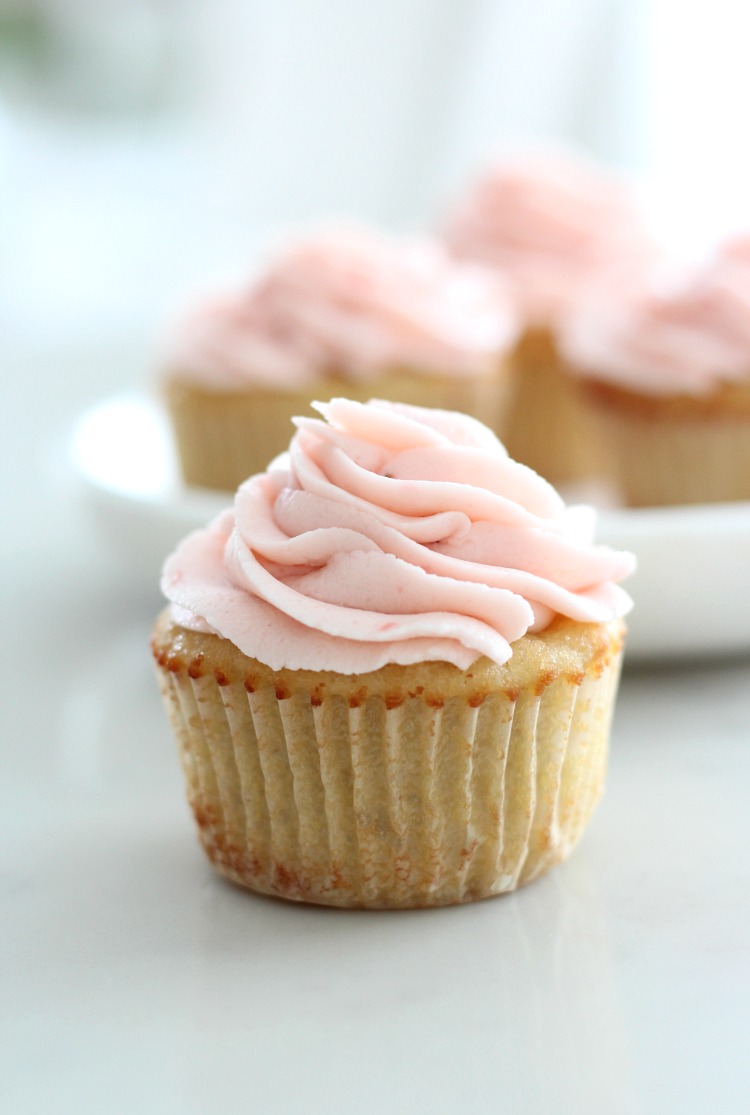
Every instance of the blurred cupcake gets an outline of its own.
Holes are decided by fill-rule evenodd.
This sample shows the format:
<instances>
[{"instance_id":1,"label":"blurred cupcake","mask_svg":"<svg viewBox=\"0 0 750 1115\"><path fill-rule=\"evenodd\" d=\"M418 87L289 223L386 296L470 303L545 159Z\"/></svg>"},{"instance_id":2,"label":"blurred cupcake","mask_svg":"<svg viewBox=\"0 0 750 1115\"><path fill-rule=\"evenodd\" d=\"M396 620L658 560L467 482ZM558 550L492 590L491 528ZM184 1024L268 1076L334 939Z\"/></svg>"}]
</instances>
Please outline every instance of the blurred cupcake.
<instances>
[{"instance_id":1,"label":"blurred cupcake","mask_svg":"<svg viewBox=\"0 0 750 1115\"><path fill-rule=\"evenodd\" d=\"M468 416L384 402L359 403L338 399L315 406L324 419L299 419L289 452L239 488L232 509L187 538L165 564L161 588L171 603L156 622L152 643L161 687L179 744L191 804L205 852L219 872L253 890L301 901L356 908L454 905L511 890L543 874L574 847L601 792L629 598L616 583L632 570L633 557L593 545L592 509L565 506L553 488L530 470L510 460L492 432Z\"/></svg>"},{"instance_id":2,"label":"blurred cupcake","mask_svg":"<svg viewBox=\"0 0 750 1115\"><path fill-rule=\"evenodd\" d=\"M625 299L607 294L580 307L562 335L561 345L572 371L579 376L588 406L613 457L616 479L626 503L636 506L701 503L750 499L750 237L726 243L706 266L669 275L656 275Z\"/></svg>"},{"instance_id":3,"label":"blurred cupcake","mask_svg":"<svg viewBox=\"0 0 750 1115\"><path fill-rule=\"evenodd\" d=\"M606 276L608 284L628 284L655 252L632 193L624 183L571 156L535 155L498 162L476 180L446 223L444 238L457 257L494 267L510 280L521 309L523 331L514 354L513 392L501 434L510 454L558 484L602 473L602 451L578 404L575 383L571 383L560 363L557 340L561 321L592 287Z\"/></svg>"},{"instance_id":4,"label":"blurred cupcake","mask_svg":"<svg viewBox=\"0 0 750 1115\"><path fill-rule=\"evenodd\" d=\"M199 305L176 329L164 362L163 385L186 484L231 490L287 447L291 416L308 412L311 398L342 393L363 401L372 396L463 411L478 416L493 416L501 409L506 387L505 360L519 329L505 284L488 270L454 262L436 240L400 241L366 229L334 228L298 240L272 260L249 288Z\"/></svg>"}]
</instances>

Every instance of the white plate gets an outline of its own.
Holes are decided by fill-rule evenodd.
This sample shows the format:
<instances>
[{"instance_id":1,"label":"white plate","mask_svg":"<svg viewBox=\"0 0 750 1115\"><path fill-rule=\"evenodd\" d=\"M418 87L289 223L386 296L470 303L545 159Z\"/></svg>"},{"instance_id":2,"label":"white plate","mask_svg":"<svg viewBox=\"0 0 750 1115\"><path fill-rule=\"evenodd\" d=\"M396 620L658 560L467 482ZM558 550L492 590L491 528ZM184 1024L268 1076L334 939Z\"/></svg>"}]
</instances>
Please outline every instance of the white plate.
<instances>
[{"instance_id":1,"label":"white plate","mask_svg":"<svg viewBox=\"0 0 750 1115\"><path fill-rule=\"evenodd\" d=\"M602 509L599 520L599 539L617 548L634 550L640 567L627 586L637 604L629 620L628 658L670 658L750 650L750 503L631 510ZM131 568L155 583L162 560L187 531L200 526L229 503L229 497L212 491L186 488L179 481L173 444L166 417L154 399L133 394L115 397L92 408L79 421L72 436L72 460L101 525Z\"/></svg>"}]
</instances>

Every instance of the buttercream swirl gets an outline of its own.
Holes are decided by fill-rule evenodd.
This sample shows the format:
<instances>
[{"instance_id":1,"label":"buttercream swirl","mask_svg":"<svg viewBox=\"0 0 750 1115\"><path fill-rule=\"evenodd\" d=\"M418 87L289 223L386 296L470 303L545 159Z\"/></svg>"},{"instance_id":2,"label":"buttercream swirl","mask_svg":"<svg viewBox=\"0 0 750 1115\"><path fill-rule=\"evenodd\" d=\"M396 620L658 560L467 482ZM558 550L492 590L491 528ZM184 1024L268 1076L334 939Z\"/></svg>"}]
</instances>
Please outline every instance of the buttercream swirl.
<instances>
[{"instance_id":1,"label":"buttercream swirl","mask_svg":"<svg viewBox=\"0 0 750 1115\"><path fill-rule=\"evenodd\" d=\"M514 343L518 330L517 315L505 281L481 266L456 263L437 239L399 239L364 228L334 227L304 236L274 257L246 290L206 300L194 308L175 328L164 359L168 374L219 389L240 389L254 383L298 387L326 372L357 380L397 365L419 372L467 376L489 372L496 357Z\"/></svg>"},{"instance_id":2,"label":"buttercream swirl","mask_svg":"<svg viewBox=\"0 0 750 1115\"><path fill-rule=\"evenodd\" d=\"M559 344L572 369L580 374L641 393L657 395L676 394L699 396L713 392L721 383L741 381L750 378L750 242L737 239L720 248L709 262L699 267L656 274L631 293L607 291L606 287L574 311L563 328Z\"/></svg>"},{"instance_id":3,"label":"buttercream swirl","mask_svg":"<svg viewBox=\"0 0 750 1115\"><path fill-rule=\"evenodd\" d=\"M511 280L526 319L532 324L552 326L604 270L627 281L633 269L637 272L655 253L655 245L636 204L635 196L625 183L572 156L538 154L498 161L479 176L446 220L444 238L457 256L497 268Z\"/></svg>"},{"instance_id":4,"label":"buttercream swirl","mask_svg":"<svg viewBox=\"0 0 750 1115\"><path fill-rule=\"evenodd\" d=\"M629 611L630 599L616 583L633 571L634 557L593 544L594 513L590 507L566 507L556 491L533 471L510 459L495 435L475 419L454 413L379 401L362 404L338 399L314 405L323 419L299 418L289 451L240 487L233 506L205 528L188 536L165 564L161 586L180 625L220 633L246 654L274 668L328 669L350 674L374 670L385 664L440 660L465 668L483 654L500 664L511 658L513 642L529 631L542 630L557 613L582 622L604 622Z\"/></svg>"}]
</instances>

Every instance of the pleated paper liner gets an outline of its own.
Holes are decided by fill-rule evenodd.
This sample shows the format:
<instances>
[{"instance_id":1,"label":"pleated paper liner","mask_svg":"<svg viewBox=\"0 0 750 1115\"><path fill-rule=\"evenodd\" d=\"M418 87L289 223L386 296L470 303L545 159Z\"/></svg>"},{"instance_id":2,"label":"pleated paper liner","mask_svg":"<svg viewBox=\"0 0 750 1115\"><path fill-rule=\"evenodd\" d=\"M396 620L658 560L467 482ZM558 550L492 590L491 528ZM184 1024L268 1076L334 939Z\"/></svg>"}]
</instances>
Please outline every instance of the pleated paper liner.
<instances>
[{"instance_id":1,"label":"pleated paper liner","mask_svg":"<svg viewBox=\"0 0 750 1115\"><path fill-rule=\"evenodd\" d=\"M225 640L174 627L165 611L154 630L154 649L162 691L179 744L189 799L206 854L220 873L253 890L294 900L335 906L381 908L437 906L466 902L509 891L541 875L571 853L603 788L611 713L619 675L623 624L581 625L559 619L547 632L518 641L512 661L500 668L484 658L465 673L444 662L408 667L387 666L371 674L350 676L310 671L274 671L244 656Z\"/></svg>"},{"instance_id":2,"label":"pleated paper liner","mask_svg":"<svg viewBox=\"0 0 750 1115\"><path fill-rule=\"evenodd\" d=\"M344 395L362 403L373 397L467 413L496 428L501 424L508 386L508 371L506 363L493 358L482 373L469 375L440 375L405 369L395 369L357 379L325 374L301 387L287 390L260 384L238 391L211 390L176 377L165 384L164 392L185 484L234 492L247 477L264 470L272 459L287 449L294 430L291 419L298 415L312 416L310 401Z\"/></svg>"},{"instance_id":3,"label":"pleated paper liner","mask_svg":"<svg viewBox=\"0 0 750 1115\"><path fill-rule=\"evenodd\" d=\"M611 472L626 504L634 507L697 504L750 499L750 375L744 383L727 383L708 396L645 396L592 380L581 380L586 406L609 450L612 463Z\"/></svg>"},{"instance_id":4,"label":"pleated paper liner","mask_svg":"<svg viewBox=\"0 0 750 1115\"><path fill-rule=\"evenodd\" d=\"M511 373L509 395L501 437L511 457L529 466L555 485L576 483L594 478L606 478L608 458L597 426L580 397L581 389L578 378L570 374L559 354L553 331L547 328L527 328L510 358Z\"/></svg>"}]
</instances>

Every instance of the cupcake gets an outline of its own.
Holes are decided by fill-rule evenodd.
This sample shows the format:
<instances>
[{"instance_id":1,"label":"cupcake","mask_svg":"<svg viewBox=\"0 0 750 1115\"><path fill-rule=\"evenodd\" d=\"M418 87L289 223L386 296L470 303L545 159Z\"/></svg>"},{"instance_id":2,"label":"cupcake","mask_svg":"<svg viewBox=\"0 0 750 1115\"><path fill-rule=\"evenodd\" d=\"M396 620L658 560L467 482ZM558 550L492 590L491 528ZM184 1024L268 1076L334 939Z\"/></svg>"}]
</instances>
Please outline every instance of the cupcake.
<instances>
[{"instance_id":1,"label":"cupcake","mask_svg":"<svg viewBox=\"0 0 750 1115\"><path fill-rule=\"evenodd\" d=\"M240 486L231 509L186 538L165 564L161 586L170 603L155 624L152 645L163 695L178 741L190 802L203 848L220 873L252 890L300 901L336 906L381 908L449 905L510 891L562 861L575 845L601 792L629 598L617 583L633 569L633 557L593 544L593 510L566 506L548 482L511 459L490 429L465 415L386 402L337 400L313 404L323 418L300 418L288 453Z\"/></svg>"},{"instance_id":2,"label":"cupcake","mask_svg":"<svg viewBox=\"0 0 750 1115\"><path fill-rule=\"evenodd\" d=\"M554 155L538 155L500 161L478 178L447 221L443 236L456 257L494 267L510 280L521 311L522 332L513 356L513 389L502 434L509 453L555 483L573 482L603 473L604 458L594 429L590 427L577 399L577 386L566 375L559 356L558 337L560 324L570 310L606 275L608 283L627 284L652 256L654 249L631 192L622 182L580 160Z\"/></svg>"},{"instance_id":3,"label":"cupcake","mask_svg":"<svg viewBox=\"0 0 750 1115\"><path fill-rule=\"evenodd\" d=\"M632 506L706 503L750 499L750 238L729 242L704 266L654 275L626 298L608 293L581 306L568 323L560 342L571 371L580 378L587 404L612 455L615 478L624 502Z\"/></svg>"},{"instance_id":4,"label":"cupcake","mask_svg":"<svg viewBox=\"0 0 750 1115\"><path fill-rule=\"evenodd\" d=\"M436 240L397 240L366 229L334 228L304 237L280 252L248 288L199 304L175 329L163 361L163 386L185 484L232 491L287 446L292 415L309 412L309 399L342 393L364 402L370 396L460 410L492 421L501 410L506 386L505 360L519 330L506 285L488 269L454 262Z\"/></svg>"}]
</instances>

